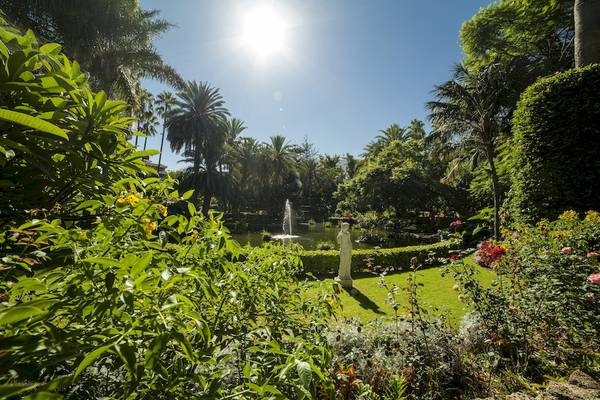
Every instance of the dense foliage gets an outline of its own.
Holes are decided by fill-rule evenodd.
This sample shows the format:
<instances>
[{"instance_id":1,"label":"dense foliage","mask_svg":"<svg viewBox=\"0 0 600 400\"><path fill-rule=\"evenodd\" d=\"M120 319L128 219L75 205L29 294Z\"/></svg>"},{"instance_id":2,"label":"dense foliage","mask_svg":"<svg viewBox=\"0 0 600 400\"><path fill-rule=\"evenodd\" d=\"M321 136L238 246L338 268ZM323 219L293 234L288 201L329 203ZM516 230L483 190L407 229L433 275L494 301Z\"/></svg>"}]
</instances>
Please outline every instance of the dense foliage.
<instances>
[{"instance_id":1,"label":"dense foliage","mask_svg":"<svg viewBox=\"0 0 600 400\"><path fill-rule=\"evenodd\" d=\"M572 209L582 212L587 210L600 208L600 95L597 89L600 84L600 66L595 65L580 69L571 70L539 81L524 92L513 120L514 138L514 165L512 181L512 206L514 217L532 221L536 221L544 217L552 219L565 210Z\"/></svg>"},{"instance_id":2,"label":"dense foliage","mask_svg":"<svg viewBox=\"0 0 600 400\"><path fill-rule=\"evenodd\" d=\"M58 43L39 46L32 32L23 35L8 27L0 19L0 86L0 131L0 223L4 225L9 221L23 220L52 209L53 215L66 219L73 218L73 205L67 205L69 200L77 196L88 199L100 199L103 192L123 176L150 171L139 158L156 152L137 152L126 142L130 135L129 126L133 120L122 116L127 107L125 103L108 100L103 92L94 93L88 87L85 76L77 62L72 62L62 54Z\"/></svg>"},{"instance_id":3,"label":"dense foliage","mask_svg":"<svg viewBox=\"0 0 600 400\"><path fill-rule=\"evenodd\" d=\"M511 234L511 242L500 246L488 245L486 252L495 260L489 264L498 274L498 283L490 288L482 288L474 277L474 269L470 263L456 262L453 267L462 292L475 309L475 324L471 334L479 339L471 344L480 352L480 362L487 363L484 358L493 357L492 370L501 375L508 371L536 381L542 380L544 374L559 376L567 373L574 368L582 368L593 373L600 372L600 350L597 339L600 328L600 317L597 312L600 295L600 285L593 278L600 269L597 250L600 246L600 214L591 211L581 220L574 211L567 211L554 222L542 222L536 226L523 225Z\"/></svg>"},{"instance_id":4,"label":"dense foliage","mask_svg":"<svg viewBox=\"0 0 600 400\"><path fill-rule=\"evenodd\" d=\"M381 149L365 159L352 178L340 186L336 195L340 200L337 208L342 212L362 212L373 211L381 213L388 209L394 209L396 214L400 216L417 216L419 211L434 210L446 210L453 209L446 202L452 192L450 188L440 183L439 172L429 160L427 150L423 139L393 139L386 144L381 145Z\"/></svg>"},{"instance_id":5,"label":"dense foliage","mask_svg":"<svg viewBox=\"0 0 600 400\"><path fill-rule=\"evenodd\" d=\"M300 262L290 251L277 246L245 251L241 258L239 245L231 240L218 218L198 216L194 204L185 202L193 193L180 194L173 188L174 180L154 178L127 140L131 120L119 116L126 104L106 100L103 93L93 93L75 63L68 60L54 43L38 47L32 33L22 35L5 26L0 31L2 85L12 91L1 99L3 179L13 186L2 192L3 227L0 237L0 397L19 395L28 398L212 398L219 397L270 398L310 398L333 395L333 383L326 371L332 354L324 338L325 319L331 307L327 301L305 297L306 287L294 278ZM175 201L187 209L187 217L167 211ZM28 179L39 186L27 186Z\"/></svg>"},{"instance_id":6,"label":"dense foliage","mask_svg":"<svg viewBox=\"0 0 600 400\"><path fill-rule=\"evenodd\" d=\"M177 85L182 81L174 69L166 64L153 46L153 40L171 27L169 23L159 17L159 12L155 10L144 10L137 0L109 0L94 2L83 0L55 0L51 1L37 0L28 1L12 0L0 0L0 11L4 12L9 20L23 30L32 29L43 43L60 43L66 55L80 63L83 70L89 73L91 87L96 90L104 90L110 98L125 98L136 103L141 99L141 92L140 82L142 78L151 78Z\"/></svg>"}]
</instances>

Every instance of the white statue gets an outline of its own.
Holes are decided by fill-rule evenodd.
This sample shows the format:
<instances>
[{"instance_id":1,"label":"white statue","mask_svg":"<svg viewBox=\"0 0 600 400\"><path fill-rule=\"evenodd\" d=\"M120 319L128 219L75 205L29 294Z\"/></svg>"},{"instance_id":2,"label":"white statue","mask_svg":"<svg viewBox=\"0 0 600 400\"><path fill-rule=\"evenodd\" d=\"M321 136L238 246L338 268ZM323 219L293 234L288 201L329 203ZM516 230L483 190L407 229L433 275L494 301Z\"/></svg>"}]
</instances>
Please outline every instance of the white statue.
<instances>
[{"instance_id":1,"label":"white statue","mask_svg":"<svg viewBox=\"0 0 600 400\"><path fill-rule=\"evenodd\" d=\"M336 279L345 288L352 289L351 265L352 249L351 235L349 229L349 223L345 222L341 224L341 229L337 236L337 240L340 247L340 261L338 275Z\"/></svg>"}]
</instances>

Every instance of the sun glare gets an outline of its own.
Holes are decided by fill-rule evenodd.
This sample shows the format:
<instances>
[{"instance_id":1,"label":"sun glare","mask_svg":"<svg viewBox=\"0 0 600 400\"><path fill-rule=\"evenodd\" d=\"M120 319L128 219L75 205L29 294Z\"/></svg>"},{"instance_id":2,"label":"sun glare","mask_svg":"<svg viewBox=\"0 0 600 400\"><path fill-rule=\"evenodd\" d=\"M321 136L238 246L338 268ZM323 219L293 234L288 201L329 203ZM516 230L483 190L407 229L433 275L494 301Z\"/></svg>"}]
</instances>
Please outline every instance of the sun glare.
<instances>
[{"instance_id":1,"label":"sun glare","mask_svg":"<svg viewBox=\"0 0 600 400\"><path fill-rule=\"evenodd\" d=\"M242 40L243 46L261 59L265 59L284 50L286 29L283 18L272 9L266 6L260 6L246 15L243 23Z\"/></svg>"}]
</instances>

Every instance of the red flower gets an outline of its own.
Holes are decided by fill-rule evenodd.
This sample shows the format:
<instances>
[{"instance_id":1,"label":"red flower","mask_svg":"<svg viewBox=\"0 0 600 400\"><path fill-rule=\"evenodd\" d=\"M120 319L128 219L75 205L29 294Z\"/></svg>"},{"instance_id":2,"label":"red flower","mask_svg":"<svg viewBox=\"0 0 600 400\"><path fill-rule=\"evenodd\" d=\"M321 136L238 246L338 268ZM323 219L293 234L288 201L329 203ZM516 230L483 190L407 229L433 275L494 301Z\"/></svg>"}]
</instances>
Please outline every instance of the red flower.
<instances>
[{"instance_id":1,"label":"red flower","mask_svg":"<svg viewBox=\"0 0 600 400\"><path fill-rule=\"evenodd\" d=\"M565 254L565 255L570 253L572 249L571 247L567 246L565 247L564 247L559 251L563 254Z\"/></svg>"},{"instance_id":2,"label":"red flower","mask_svg":"<svg viewBox=\"0 0 600 400\"><path fill-rule=\"evenodd\" d=\"M453 227L459 227L463 225L463 222L459 219L456 220L450 223L450 226Z\"/></svg>"},{"instance_id":3,"label":"red flower","mask_svg":"<svg viewBox=\"0 0 600 400\"><path fill-rule=\"evenodd\" d=\"M451 253L450 255L450 259L451 261L455 261L459 259L460 258L460 254L458 253Z\"/></svg>"},{"instance_id":4,"label":"red flower","mask_svg":"<svg viewBox=\"0 0 600 400\"><path fill-rule=\"evenodd\" d=\"M590 251L592 252L588 252L587 255L588 258L596 257L600 256L600 254L599 253L595 251Z\"/></svg>"},{"instance_id":5,"label":"red flower","mask_svg":"<svg viewBox=\"0 0 600 400\"><path fill-rule=\"evenodd\" d=\"M600 285L600 273L593 273L595 274L590 274L587 279L592 284L596 285Z\"/></svg>"},{"instance_id":6,"label":"red flower","mask_svg":"<svg viewBox=\"0 0 600 400\"><path fill-rule=\"evenodd\" d=\"M501 246L493 245L490 241L485 241L480 244L474 258L477 263L483 266L491 268L506 252L505 248Z\"/></svg>"}]
</instances>

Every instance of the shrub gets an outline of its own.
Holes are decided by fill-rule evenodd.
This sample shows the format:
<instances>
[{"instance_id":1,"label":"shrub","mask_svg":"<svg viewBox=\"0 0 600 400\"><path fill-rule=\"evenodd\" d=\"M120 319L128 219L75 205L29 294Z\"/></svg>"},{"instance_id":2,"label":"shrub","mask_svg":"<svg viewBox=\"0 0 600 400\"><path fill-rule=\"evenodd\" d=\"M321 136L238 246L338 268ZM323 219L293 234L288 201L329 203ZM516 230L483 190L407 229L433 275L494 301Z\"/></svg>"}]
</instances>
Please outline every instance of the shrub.
<instances>
[{"instance_id":1,"label":"shrub","mask_svg":"<svg viewBox=\"0 0 600 400\"><path fill-rule=\"evenodd\" d=\"M579 368L597 373L600 365L600 346L597 339L600 328L600 315L597 310L600 299L600 285L595 285L589 278L591 274L600 272L600 266L597 255L600 248L600 213L589 211L584 219L580 219L574 211L564 212L555 222L542 222L535 226L521 225L511 236L511 240L504 256L496 262L495 269L498 275L497 283L488 289L482 288L474 277L474 269L467 263L454 263L455 271L461 287L474 308L479 327L473 333L477 338L483 333L487 349L481 354L493 354L498 367L539 379L544 374L559 376L574 368Z\"/></svg>"},{"instance_id":2,"label":"shrub","mask_svg":"<svg viewBox=\"0 0 600 400\"><path fill-rule=\"evenodd\" d=\"M429 262L430 266L437 263L436 257L448 257L448 253L452 246L451 242L440 242L435 244L392 248L355 249L352 253L352 268L353 272L360 272L367 264L367 259L370 265L375 265L383 267L391 267L395 269L409 268L411 258L417 257L420 263L424 263ZM322 274L337 273L339 265L339 250L304 250L300 254L304 271L313 273Z\"/></svg>"},{"instance_id":3,"label":"shrub","mask_svg":"<svg viewBox=\"0 0 600 400\"><path fill-rule=\"evenodd\" d=\"M318 250L331 250L335 249L335 244L331 241L321 241L317 243L316 248Z\"/></svg>"},{"instance_id":4,"label":"shrub","mask_svg":"<svg viewBox=\"0 0 600 400\"><path fill-rule=\"evenodd\" d=\"M91 93L78 67L61 54L56 43L37 47L32 34L21 35L9 29L0 29L0 78L2 82L0 117L0 154L2 179L10 180L11 190L2 206L3 216L0 247L0 398L112 398L315 398L320 393L333 396L333 380L322 372L330 366L331 352L323 334L331 308L325 294L316 300L305 295L315 285L294 279L301 263L293 251L274 244L242 251L218 219L197 215L195 205L185 202L193 193L177 193L173 178L142 177L140 171L151 172L139 158L145 153L137 153L127 141L129 119L119 117L126 104L107 100L102 93ZM169 213L169 205L176 202L187 208L187 216ZM25 212L25 207L46 205L52 207ZM40 185L33 189L27 180Z\"/></svg>"},{"instance_id":5,"label":"shrub","mask_svg":"<svg viewBox=\"0 0 600 400\"><path fill-rule=\"evenodd\" d=\"M157 151L136 152L127 142L133 119L125 117L127 103L108 100L103 92L93 93L88 86L85 75L80 69L78 64L67 59L61 52L58 43L48 43L40 46L30 31L24 36L9 26L0 18L0 130L0 224L10 220L26 220L28 210L42 212L53 209L66 217L72 210L63 206L72 198L80 195L88 199L100 200L103 192L119 179L142 172L156 173L142 162L141 158Z\"/></svg>"},{"instance_id":6,"label":"shrub","mask_svg":"<svg viewBox=\"0 0 600 400\"><path fill-rule=\"evenodd\" d=\"M335 352L333 365L350 365L354 370L355 377L368 384L378 393L392 392L398 383L405 387L399 393L406 392L419 399L446 398L457 398L459 387L465 379L458 348L460 342L453 330L440 321L432 321L425 324L416 324L412 326L410 322L392 323L376 320L363 327L353 321L346 321L334 326L329 336Z\"/></svg>"},{"instance_id":7,"label":"shrub","mask_svg":"<svg viewBox=\"0 0 600 400\"><path fill-rule=\"evenodd\" d=\"M522 95L513 119L515 150L510 207L514 216L532 222L544 218L555 219L563 210L572 209L580 212L600 208L600 90L600 65L593 65L580 69L573 69L541 80L529 87Z\"/></svg>"}]
</instances>

